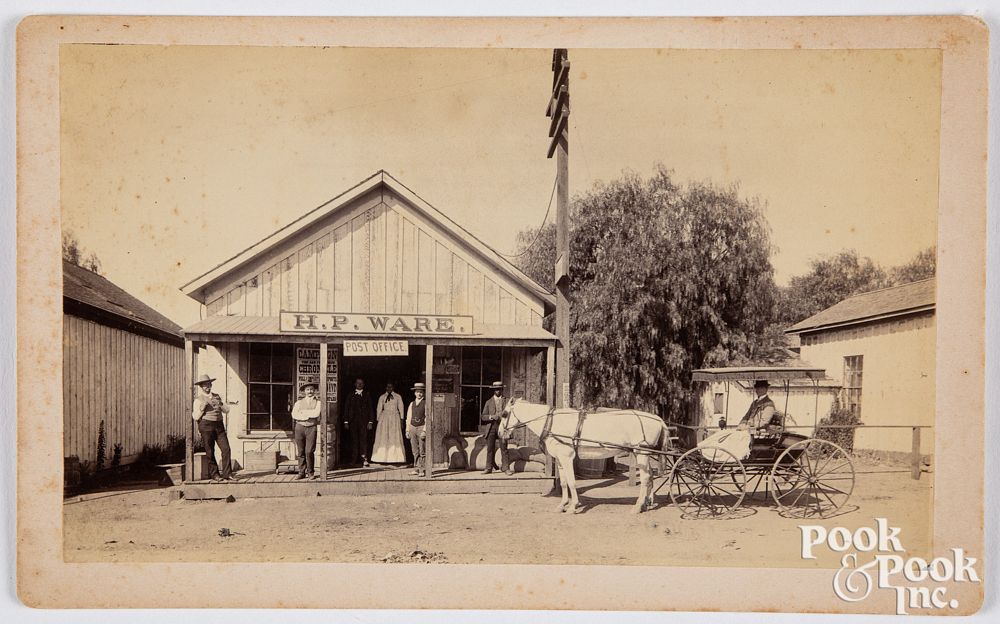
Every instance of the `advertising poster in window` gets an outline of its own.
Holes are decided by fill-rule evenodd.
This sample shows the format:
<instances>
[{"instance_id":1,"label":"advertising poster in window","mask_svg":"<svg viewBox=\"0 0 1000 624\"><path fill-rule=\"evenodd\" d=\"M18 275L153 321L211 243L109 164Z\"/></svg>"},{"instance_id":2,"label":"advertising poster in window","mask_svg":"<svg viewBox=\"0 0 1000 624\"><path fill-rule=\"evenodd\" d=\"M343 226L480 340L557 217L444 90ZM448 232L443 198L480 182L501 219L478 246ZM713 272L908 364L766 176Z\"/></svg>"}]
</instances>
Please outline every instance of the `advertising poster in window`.
<instances>
[{"instance_id":1,"label":"advertising poster in window","mask_svg":"<svg viewBox=\"0 0 1000 624\"><path fill-rule=\"evenodd\" d=\"M299 390L305 383L319 383L320 358L319 347L301 347L296 348L297 376L297 382L296 386ZM335 405L337 398L337 349L329 348L328 352L327 375L327 402Z\"/></svg>"}]
</instances>

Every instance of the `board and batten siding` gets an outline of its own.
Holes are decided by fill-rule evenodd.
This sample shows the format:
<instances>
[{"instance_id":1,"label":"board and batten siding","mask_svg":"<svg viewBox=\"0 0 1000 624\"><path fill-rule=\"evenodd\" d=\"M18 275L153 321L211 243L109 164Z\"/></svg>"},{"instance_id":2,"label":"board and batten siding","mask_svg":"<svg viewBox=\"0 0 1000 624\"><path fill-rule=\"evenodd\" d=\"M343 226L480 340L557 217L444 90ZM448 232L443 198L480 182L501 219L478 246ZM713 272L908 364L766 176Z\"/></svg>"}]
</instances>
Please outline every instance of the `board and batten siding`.
<instances>
[{"instance_id":1,"label":"board and batten siding","mask_svg":"<svg viewBox=\"0 0 1000 624\"><path fill-rule=\"evenodd\" d=\"M207 314L212 315L278 316L279 311L362 312L412 314L471 315L477 323L542 326L543 302L514 280L493 267L449 233L390 192L372 194L357 201L355 206L337 211L310 229L257 259L225 283L207 292Z\"/></svg>"},{"instance_id":2,"label":"board and batten siding","mask_svg":"<svg viewBox=\"0 0 1000 624\"><path fill-rule=\"evenodd\" d=\"M105 421L106 439L105 468L110 466L115 443L122 443L122 463L128 463L138 455L145 444L165 444L169 435L182 436L189 418L186 397L176 389L184 387L184 352L183 348L67 314L63 318L63 404L64 424L63 435L64 457L75 456L82 462L96 461L100 421Z\"/></svg>"}]
</instances>

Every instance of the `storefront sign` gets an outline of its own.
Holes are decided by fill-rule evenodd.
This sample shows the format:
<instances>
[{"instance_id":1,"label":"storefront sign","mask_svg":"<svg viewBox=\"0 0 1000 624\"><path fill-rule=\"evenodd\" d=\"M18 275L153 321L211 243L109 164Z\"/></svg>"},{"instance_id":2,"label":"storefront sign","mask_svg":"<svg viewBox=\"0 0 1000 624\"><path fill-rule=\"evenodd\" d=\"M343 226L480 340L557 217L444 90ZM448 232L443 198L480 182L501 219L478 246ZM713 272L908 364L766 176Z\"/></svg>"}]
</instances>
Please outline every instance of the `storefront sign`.
<instances>
[{"instance_id":1,"label":"storefront sign","mask_svg":"<svg viewBox=\"0 0 1000 624\"><path fill-rule=\"evenodd\" d=\"M280 331L289 333L332 334L372 334L387 335L398 334L469 335L473 334L473 318L469 316L413 315L338 313L290 312L281 311L280 316Z\"/></svg>"},{"instance_id":2,"label":"storefront sign","mask_svg":"<svg viewBox=\"0 0 1000 624\"><path fill-rule=\"evenodd\" d=\"M309 383L319 384L320 357L318 347L301 347L296 348L297 364L297 387L300 393L302 385ZM327 400L335 402L337 398L338 377L337 372L337 353L335 348L328 348L327 377Z\"/></svg>"},{"instance_id":3,"label":"storefront sign","mask_svg":"<svg viewBox=\"0 0 1000 624\"><path fill-rule=\"evenodd\" d=\"M404 340L346 340L344 343L344 356L408 356L408 342Z\"/></svg>"}]
</instances>

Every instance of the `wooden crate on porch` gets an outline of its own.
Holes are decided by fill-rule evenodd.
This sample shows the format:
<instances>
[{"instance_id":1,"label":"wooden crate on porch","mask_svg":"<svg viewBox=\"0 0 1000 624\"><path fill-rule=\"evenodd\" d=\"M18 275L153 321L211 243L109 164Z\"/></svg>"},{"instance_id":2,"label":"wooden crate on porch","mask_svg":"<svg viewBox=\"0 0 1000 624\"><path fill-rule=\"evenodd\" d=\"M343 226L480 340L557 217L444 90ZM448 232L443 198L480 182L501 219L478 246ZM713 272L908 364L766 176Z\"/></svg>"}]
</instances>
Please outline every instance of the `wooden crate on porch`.
<instances>
[{"instance_id":1,"label":"wooden crate on porch","mask_svg":"<svg viewBox=\"0 0 1000 624\"><path fill-rule=\"evenodd\" d=\"M248 472L275 471L278 461L278 450L267 450L265 451L244 451L244 469Z\"/></svg>"}]
</instances>

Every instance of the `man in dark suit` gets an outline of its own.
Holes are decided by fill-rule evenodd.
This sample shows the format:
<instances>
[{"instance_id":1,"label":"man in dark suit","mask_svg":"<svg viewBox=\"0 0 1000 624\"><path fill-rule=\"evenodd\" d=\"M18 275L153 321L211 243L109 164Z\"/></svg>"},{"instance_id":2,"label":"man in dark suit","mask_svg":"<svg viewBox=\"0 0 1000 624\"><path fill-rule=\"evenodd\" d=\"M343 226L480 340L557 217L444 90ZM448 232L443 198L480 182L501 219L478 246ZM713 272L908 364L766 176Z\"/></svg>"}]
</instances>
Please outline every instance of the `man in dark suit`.
<instances>
[{"instance_id":1,"label":"man in dark suit","mask_svg":"<svg viewBox=\"0 0 1000 624\"><path fill-rule=\"evenodd\" d=\"M495 453L498 437L500 415L506 407L508 400L503 394L504 385L500 381L492 382L493 396L486 401L483 406L481 419L486 428L486 468L482 473L490 474L497 469L495 463ZM509 462L509 457L507 445L507 439L500 438L501 465L500 470L509 475L514 474Z\"/></svg>"},{"instance_id":2,"label":"man in dark suit","mask_svg":"<svg viewBox=\"0 0 1000 624\"><path fill-rule=\"evenodd\" d=\"M769 383L765 380L757 380L753 386L757 397L752 403L738 425L738 429L754 432L764 429L768 430L773 426L780 426L782 420L776 411L775 405L768 395Z\"/></svg>"},{"instance_id":3,"label":"man in dark suit","mask_svg":"<svg viewBox=\"0 0 1000 624\"><path fill-rule=\"evenodd\" d=\"M360 459L364 467L370 466L368 458L368 432L373 428L374 418L374 410L370 395L364 388L365 384L363 379L357 378L354 384L354 392L350 393L345 400L343 415L343 421L344 431L349 440L350 465L357 465Z\"/></svg>"}]
</instances>

